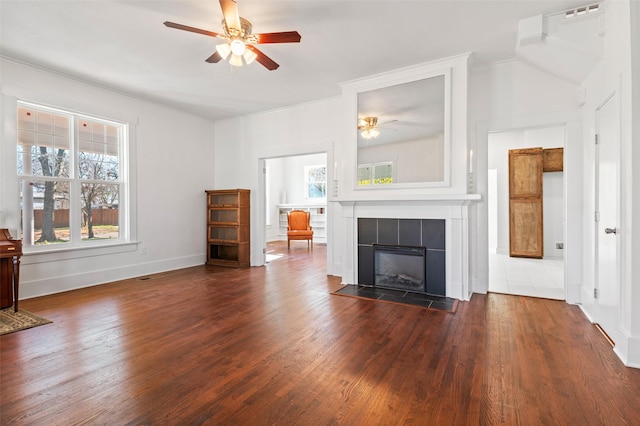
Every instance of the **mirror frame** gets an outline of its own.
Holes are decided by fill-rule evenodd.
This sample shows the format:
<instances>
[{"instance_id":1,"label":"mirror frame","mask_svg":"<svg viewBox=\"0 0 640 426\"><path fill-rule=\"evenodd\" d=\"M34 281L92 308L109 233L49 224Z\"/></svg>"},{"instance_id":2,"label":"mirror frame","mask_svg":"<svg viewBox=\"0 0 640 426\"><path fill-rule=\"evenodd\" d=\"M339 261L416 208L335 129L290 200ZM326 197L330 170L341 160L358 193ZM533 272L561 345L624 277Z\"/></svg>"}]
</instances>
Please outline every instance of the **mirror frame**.
<instances>
[{"instance_id":1,"label":"mirror frame","mask_svg":"<svg viewBox=\"0 0 640 426\"><path fill-rule=\"evenodd\" d=\"M413 68L392 74L384 74L361 82L353 87L352 109L354 117L350 139L354 148L354 159L353 170L355 171L353 185L354 191L365 191L385 189L416 188L436 188L450 186L451 178L451 153L452 149L451 134L451 96L452 92L451 75L451 67L447 67L429 71ZM358 133L357 129L358 113L358 95L362 93L426 79L440 76L444 76L444 104L443 167L443 180L431 181L396 183L377 185L372 184L359 186L357 177L358 163Z\"/></svg>"}]
</instances>

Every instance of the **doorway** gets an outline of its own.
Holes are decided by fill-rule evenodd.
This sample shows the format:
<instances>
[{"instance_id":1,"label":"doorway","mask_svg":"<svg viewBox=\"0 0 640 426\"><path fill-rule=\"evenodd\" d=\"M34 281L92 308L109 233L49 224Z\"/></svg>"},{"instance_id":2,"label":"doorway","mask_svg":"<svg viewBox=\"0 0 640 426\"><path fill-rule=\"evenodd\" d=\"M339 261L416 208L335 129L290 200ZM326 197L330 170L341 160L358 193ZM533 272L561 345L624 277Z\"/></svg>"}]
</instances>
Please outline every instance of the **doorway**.
<instances>
[{"instance_id":1,"label":"doorway","mask_svg":"<svg viewBox=\"0 0 640 426\"><path fill-rule=\"evenodd\" d=\"M282 253L272 254L267 248L267 243L286 240L287 212L293 209L302 209L311 211L311 224L314 230L314 243L326 243L327 233L326 225L327 203L327 152L265 158L263 167L264 177L263 191L264 195L264 246L265 262L278 259Z\"/></svg>"},{"instance_id":2,"label":"doorway","mask_svg":"<svg viewBox=\"0 0 640 426\"><path fill-rule=\"evenodd\" d=\"M487 198L488 206L489 277L488 290L492 292L565 300L564 223L564 172L543 172L543 191L544 255L541 259L509 257L509 172L508 168L509 150L539 147L546 149L564 147L565 135L565 125L520 129L489 133L488 138L488 194Z\"/></svg>"}]
</instances>

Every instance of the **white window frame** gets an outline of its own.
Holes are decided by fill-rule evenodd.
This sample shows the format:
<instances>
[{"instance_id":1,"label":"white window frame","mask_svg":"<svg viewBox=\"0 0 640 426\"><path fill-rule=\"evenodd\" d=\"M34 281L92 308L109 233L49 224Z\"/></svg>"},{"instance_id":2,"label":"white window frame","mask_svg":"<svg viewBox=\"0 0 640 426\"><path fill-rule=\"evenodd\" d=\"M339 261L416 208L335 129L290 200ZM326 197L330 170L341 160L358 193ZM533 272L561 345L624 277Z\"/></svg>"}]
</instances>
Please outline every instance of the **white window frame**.
<instances>
[{"instance_id":1,"label":"white window frame","mask_svg":"<svg viewBox=\"0 0 640 426\"><path fill-rule=\"evenodd\" d=\"M60 180L70 181L70 241L58 244L36 245L30 243L30 239L23 239L23 251L27 254L42 254L80 250L86 252L72 257L81 257L135 250L135 204L132 200L131 194L133 190L130 171L131 158L133 151L131 147L133 132L128 122L48 106L38 103L17 100L15 107L16 113L20 107L64 115L70 117L70 167L73 171L68 178L33 175L17 174L17 161L15 164L18 187L22 181L24 186L33 181ZM100 181L105 183L119 186L118 207L118 238L98 240L82 240L79 219L80 202L79 195L71 195L79 192L80 184L96 182L80 178L77 173L78 142L77 144L76 120L84 119L117 126L120 130L118 151L119 163L118 179L114 181ZM17 149L17 133L13 149Z\"/></svg>"}]
</instances>

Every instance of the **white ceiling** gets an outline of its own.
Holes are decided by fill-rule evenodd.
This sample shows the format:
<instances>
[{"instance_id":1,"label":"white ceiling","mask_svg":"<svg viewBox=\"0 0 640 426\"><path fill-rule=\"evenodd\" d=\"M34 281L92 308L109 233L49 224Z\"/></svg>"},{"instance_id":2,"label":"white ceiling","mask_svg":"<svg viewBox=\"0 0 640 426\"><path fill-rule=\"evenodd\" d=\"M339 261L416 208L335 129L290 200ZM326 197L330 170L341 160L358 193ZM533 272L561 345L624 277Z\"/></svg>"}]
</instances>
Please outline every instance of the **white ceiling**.
<instances>
[{"instance_id":1,"label":"white ceiling","mask_svg":"<svg viewBox=\"0 0 640 426\"><path fill-rule=\"evenodd\" d=\"M340 94L340 83L378 73L472 51L476 65L514 58L519 20L533 15L557 12L589 3L572 0L530 1L524 0L445 0L382 1L302 0L278 1L238 0L240 15L253 23L253 33L297 30L302 36L301 43L260 45L260 50L280 64L280 69L269 71L257 63L234 69L226 62L211 64L205 62L220 40L202 35L168 28L162 24L166 20L221 33L222 14L218 1L160 0L122 1L0 0L0 55L59 72L103 86L213 119L220 119L299 104Z\"/></svg>"}]
</instances>

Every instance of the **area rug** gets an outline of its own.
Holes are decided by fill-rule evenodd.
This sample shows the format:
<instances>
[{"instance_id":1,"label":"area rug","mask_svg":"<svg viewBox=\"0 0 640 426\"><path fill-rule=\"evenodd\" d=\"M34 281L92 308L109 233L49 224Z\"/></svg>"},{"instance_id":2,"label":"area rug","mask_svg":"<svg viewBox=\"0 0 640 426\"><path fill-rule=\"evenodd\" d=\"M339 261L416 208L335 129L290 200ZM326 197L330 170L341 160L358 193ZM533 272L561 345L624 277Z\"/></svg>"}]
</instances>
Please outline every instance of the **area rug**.
<instances>
[{"instance_id":1,"label":"area rug","mask_svg":"<svg viewBox=\"0 0 640 426\"><path fill-rule=\"evenodd\" d=\"M375 287L358 285L345 285L345 286L331 293L331 294L378 301L418 307L425 309L441 311L451 313L455 313L458 303L457 299L433 295L413 293L399 290L387 289Z\"/></svg>"},{"instance_id":2,"label":"area rug","mask_svg":"<svg viewBox=\"0 0 640 426\"><path fill-rule=\"evenodd\" d=\"M8 334L14 332L46 324L53 322L22 309L19 309L18 312L14 312L14 307L4 309L0 310L0 335Z\"/></svg>"}]
</instances>

